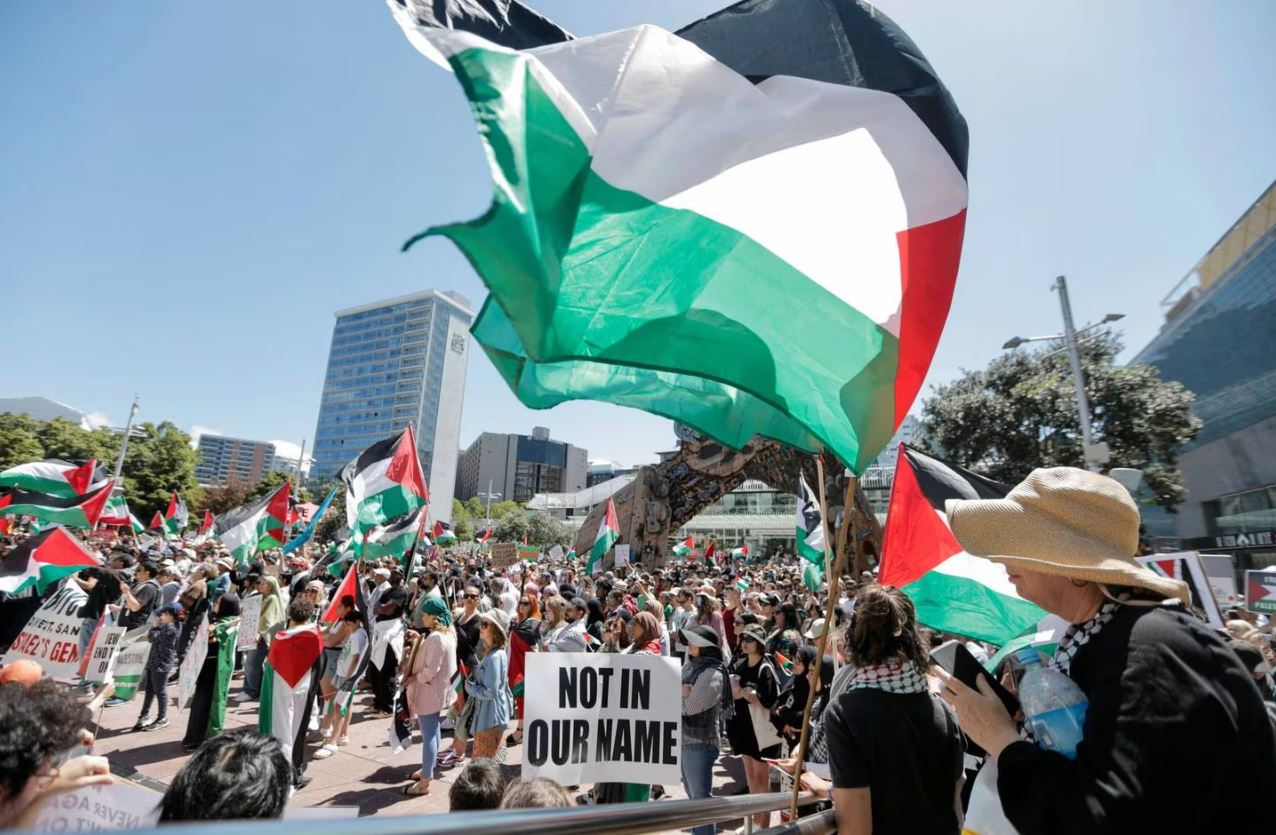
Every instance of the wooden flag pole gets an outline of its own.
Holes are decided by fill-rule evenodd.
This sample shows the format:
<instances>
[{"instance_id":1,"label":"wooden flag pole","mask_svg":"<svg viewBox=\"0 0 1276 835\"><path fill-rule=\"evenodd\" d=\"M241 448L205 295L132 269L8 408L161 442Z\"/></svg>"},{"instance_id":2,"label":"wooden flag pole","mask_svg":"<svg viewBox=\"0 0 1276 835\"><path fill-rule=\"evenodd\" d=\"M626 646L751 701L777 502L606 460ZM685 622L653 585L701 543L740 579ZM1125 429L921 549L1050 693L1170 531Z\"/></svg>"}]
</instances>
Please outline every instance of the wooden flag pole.
<instances>
[{"instance_id":1,"label":"wooden flag pole","mask_svg":"<svg viewBox=\"0 0 1276 835\"><path fill-rule=\"evenodd\" d=\"M828 645L828 639L833 629L834 613L838 598L838 592L841 563L840 554L846 539L851 513L844 513L839 529L838 540L839 549L834 556L831 573L828 579L828 601L825 614L825 627L818 639L818 644L815 674L817 682L820 667ZM808 747L812 711L814 706L817 687L813 683L808 689L794 771L794 784L790 812L790 821L796 821L798 817L798 803L801 790L801 777ZM815 460L817 471L818 491L826 552L826 566L831 562L828 556L829 532L823 463L822 457L817 455ZM848 495L853 496L855 483L853 479L848 486ZM802 674L810 676L811 670Z\"/></svg>"}]
</instances>

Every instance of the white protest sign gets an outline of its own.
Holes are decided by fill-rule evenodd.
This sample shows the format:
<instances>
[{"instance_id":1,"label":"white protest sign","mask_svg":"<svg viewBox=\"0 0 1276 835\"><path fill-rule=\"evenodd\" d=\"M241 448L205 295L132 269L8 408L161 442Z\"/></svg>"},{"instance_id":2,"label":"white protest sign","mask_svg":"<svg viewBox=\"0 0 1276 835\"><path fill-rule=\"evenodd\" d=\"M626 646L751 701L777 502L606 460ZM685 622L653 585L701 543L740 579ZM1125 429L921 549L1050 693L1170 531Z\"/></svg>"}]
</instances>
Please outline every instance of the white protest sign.
<instances>
[{"instance_id":1,"label":"white protest sign","mask_svg":"<svg viewBox=\"0 0 1276 835\"><path fill-rule=\"evenodd\" d=\"M177 703L180 709L188 708L196 687L197 681L208 652L209 625L205 618L198 627L180 667L178 682L178 699Z\"/></svg>"},{"instance_id":2,"label":"white protest sign","mask_svg":"<svg viewBox=\"0 0 1276 835\"><path fill-rule=\"evenodd\" d=\"M103 683L107 681L123 644L126 628L117 626L105 626L98 630L96 637L89 649L89 659L84 675L85 681L89 683Z\"/></svg>"},{"instance_id":3,"label":"white protest sign","mask_svg":"<svg viewBox=\"0 0 1276 835\"><path fill-rule=\"evenodd\" d=\"M46 675L56 679L73 680L78 676L80 658L78 645L81 622L78 612L88 596L72 584L67 584L48 598L27 622L2 659L4 665L20 659L33 660L40 664Z\"/></svg>"},{"instance_id":4,"label":"white protest sign","mask_svg":"<svg viewBox=\"0 0 1276 835\"><path fill-rule=\"evenodd\" d=\"M241 599L240 622L241 626L236 641L236 650L246 650L256 648L258 641L258 625L263 598L260 594Z\"/></svg>"},{"instance_id":5,"label":"white protest sign","mask_svg":"<svg viewBox=\"0 0 1276 835\"><path fill-rule=\"evenodd\" d=\"M618 568L630 565L630 544L618 544L614 546L614 567Z\"/></svg>"},{"instance_id":6,"label":"white protest sign","mask_svg":"<svg viewBox=\"0 0 1276 835\"><path fill-rule=\"evenodd\" d=\"M149 641L143 640L125 643L117 656L111 678L115 682L114 697L126 701L131 700L137 692L151 648Z\"/></svg>"},{"instance_id":7,"label":"white protest sign","mask_svg":"<svg viewBox=\"0 0 1276 835\"><path fill-rule=\"evenodd\" d=\"M523 767L522 778L546 777L565 785L604 782L675 785L681 778L680 762L681 678L677 659L645 655L562 653L530 653L526 657Z\"/></svg>"},{"instance_id":8,"label":"white protest sign","mask_svg":"<svg viewBox=\"0 0 1276 835\"><path fill-rule=\"evenodd\" d=\"M559 561L565 556L562 546L555 544L548 553L548 557L553 561Z\"/></svg>"},{"instance_id":9,"label":"white protest sign","mask_svg":"<svg viewBox=\"0 0 1276 835\"><path fill-rule=\"evenodd\" d=\"M154 826L158 819L158 805L162 796L159 792L117 778L113 785L89 787L52 795L45 801L33 829L58 832L148 828Z\"/></svg>"},{"instance_id":10,"label":"white protest sign","mask_svg":"<svg viewBox=\"0 0 1276 835\"><path fill-rule=\"evenodd\" d=\"M1179 552L1135 557L1136 561L1145 567L1160 575L1183 581L1187 584L1193 604L1204 612L1207 622L1215 628L1223 628L1223 623L1213 591L1207 579L1201 562L1196 552Z\"/></svg>"},{"instance_id":11,"label":"white protest sign","mask_svg":"<svg viewBox=\"0 0 1276 835\"><path fill-rule=\"evenodd\" d=\"M1225 607L1232 607L1239 604L1239 596L1235 576L1235 568L1233 558L1229 555L1221 554L1199 554L1209 584L1219 605Z\"/></svg>"}]
</instances>

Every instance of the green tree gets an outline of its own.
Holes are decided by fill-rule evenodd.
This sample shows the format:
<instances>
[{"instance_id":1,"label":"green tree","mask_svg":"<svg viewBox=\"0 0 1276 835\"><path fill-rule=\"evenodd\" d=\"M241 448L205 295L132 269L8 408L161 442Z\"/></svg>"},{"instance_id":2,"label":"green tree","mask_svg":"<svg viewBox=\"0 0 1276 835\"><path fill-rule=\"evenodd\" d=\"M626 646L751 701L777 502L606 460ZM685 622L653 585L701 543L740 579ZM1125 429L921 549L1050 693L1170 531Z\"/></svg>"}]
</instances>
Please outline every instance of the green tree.
<instances>
[{"instance_id":1,"label":"green tree","mask_svg":"<svg viewBox=\"0 0 1276 835\"><path fill-rule=\"evenodd\" d=\"M198 512L202 514L205 509L212 511L214 515L219 515L247 503L247 489L236 483L226 485L209 487L203 490L203 501L198 507Z\"/></svg>"},{"instance_id":2,"label":"green tree","mask_svg":"<svg viewBox=\"0 0 1276 835\"><path fill-rule=\"evenodd\" d=\"M0 414L0 470L39 460L45 457L43 447L37 434L35 422L24 414L6 413Z\"/></svg>"},{"instance_id":3,"label":"green tree","mask_svg":"<svg viewBox=\"0 0 1276 835\"><path fill-rule=\"evenodd\" d=\"M262 497L275 490L287 481L293 481L292 476L287 473L271 470L254 485L248 488L246 492L246 501L252 501ZM291 490L292 497L299 502L312 502L312 494L303 486L293 483Z\"/></svg>"},{"instance_id":4,"label":"green tree","mask_svg":"<svg viewBox=\"0 0 1276 835\"><path fill-rule=\"evenodd\" d=\"M476 526L470 513L468 505L463 503L459 500L453 498L452 519L452 528L453 532L461 543L471 542L475 535ZM481 519L478 524L482 524Z\"/></svg>"},{"instance_id":5,"label":"green tree","mask_svg":"<svg viewBox=\"0 0 1276 835\"><path fill-rule=\"evenodd\" d=\"M1068 355L1055 344L1037 351L1002 354L983 371L965 371L957 381L936 387L923 404L922 423L927 445L957 462L1007 483L1018 483L1035 467L1084 466L1078 414ZM1122 346L1116 334L1103 331L1081 345L1082 364L1092 416L1093 438L1110 446L1111 460L1107 466L1140 468L1155 503L1171 511L1186 497L1176 460L1182 447L1196 436L1202 424L1190 413L1194 396L1179 383L1162 381L1153 367L1143 363L1121 366L1114 362Z\"/></svg>"},{"instance_id":6,"label":"green tree","mask_svg":"<svg viewBox=\"0 0 1276 835\"><path fill-rule=\"evenodd\" d=\"M494 507L494 540L502 542L522 542L523 538L530 535L531 525L526 515L520 511L516 510L510 511L498 517L495 514L495 505Z\"/></svg>"},{"instance_id":7,"label":"green tree","mask_svg":"<svg viewBox=\"0 0 1276 835\"><path fill-rule=\"evenodd\" d=\"M118 439L107 430L85 430L80 425L65 418L56 418L51 420L38 422L35 431L44 449L44 457L68 460L82 460L95 459L108 470L112 468L118 452Z\"/></svg>"},{"instance_id":8,"label":"green tree","mask_svg":"<svg viewBox=\"0 0 1276 835\"><path fill-rule=\"evenodd\" d=\"M170 422L166 421L157 425L147 422L138 426L135 436L130 438L124 464L125 491L132 511L139 519L148 520L157 511L163 512L167 508L171 493L174 489L185 496L192 495L198 486L193 472L199 455L191 445L189 436Z\"/></svg>"},{"instance_id":9,"label":"green tree","mask_svg":"<svg viewBox=\"0 0 1276 835\"><path fill-rule=\"evenodd\" d=\"M532 514L528 517L529 525L529 543L534 545L543 546L561 545L565 547L569 545L572 538L572 531L565 523L547 514L538 512Z\"/></svg>"}]
</instances>

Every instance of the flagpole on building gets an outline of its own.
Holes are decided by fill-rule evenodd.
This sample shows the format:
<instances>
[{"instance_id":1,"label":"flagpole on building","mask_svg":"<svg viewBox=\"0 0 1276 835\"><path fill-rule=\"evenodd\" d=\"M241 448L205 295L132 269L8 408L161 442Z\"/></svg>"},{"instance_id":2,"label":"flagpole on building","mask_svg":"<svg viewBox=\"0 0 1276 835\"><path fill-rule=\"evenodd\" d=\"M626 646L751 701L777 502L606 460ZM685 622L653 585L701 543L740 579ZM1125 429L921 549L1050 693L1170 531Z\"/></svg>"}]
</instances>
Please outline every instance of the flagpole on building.
<instances>
[{"instance_id":1,"label":"flagpole on building","mask_svg":"<svg viewBox=\"0 0 1276 835\"><path fill-rule=\"evenodd\" d=\"M828 518L822 455L815 456L821 517L820 523L823 529L823 540L825 544L825 564L832 569L828 578L828 601L825 613L825 626L818 640L817 657L813 666L815 681L819 682L819 670L828 645L828 638L833 629L833 621L838 595L840 561L830 559ZM803 718L793 777L794 783L789 819L796 821L798 817L798 803L801 790L801 776L806 758L812 713L817 688L814 681L809 688ZM847 527L849 523L849 514L844 514L838 535L839 545L845 541ZM812 671L808 670L803 674L809 677ZM853 494L854 483L849 486Z\"/></svg>"}]
</instances>

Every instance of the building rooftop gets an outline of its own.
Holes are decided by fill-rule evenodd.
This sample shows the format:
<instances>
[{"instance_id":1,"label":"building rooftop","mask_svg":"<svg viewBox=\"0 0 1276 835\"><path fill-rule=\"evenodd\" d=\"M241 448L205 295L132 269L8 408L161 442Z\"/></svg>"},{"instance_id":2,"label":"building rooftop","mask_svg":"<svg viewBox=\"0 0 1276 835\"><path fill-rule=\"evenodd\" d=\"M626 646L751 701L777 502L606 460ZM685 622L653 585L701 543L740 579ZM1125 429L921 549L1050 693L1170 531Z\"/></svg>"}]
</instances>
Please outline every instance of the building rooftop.
<instances>
[{"instance_id":1,"label":"building rooftop","mask_svg":"<svg viewBox=\"0 0 1276 835\"><path fill-rule=\"evenodd\" d=\"M334 317L341 317L396 304L421 300L434 299L442 302L473 318L474 314L470 301L464 296L454 291L442 291L435 289L368 303L345 309L336 311Z\"/></svg>"}]
</instances>

